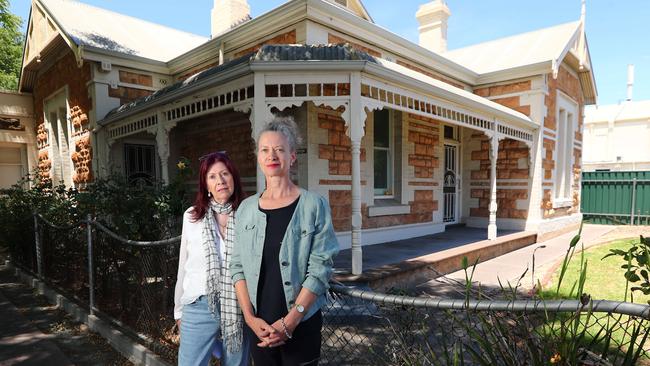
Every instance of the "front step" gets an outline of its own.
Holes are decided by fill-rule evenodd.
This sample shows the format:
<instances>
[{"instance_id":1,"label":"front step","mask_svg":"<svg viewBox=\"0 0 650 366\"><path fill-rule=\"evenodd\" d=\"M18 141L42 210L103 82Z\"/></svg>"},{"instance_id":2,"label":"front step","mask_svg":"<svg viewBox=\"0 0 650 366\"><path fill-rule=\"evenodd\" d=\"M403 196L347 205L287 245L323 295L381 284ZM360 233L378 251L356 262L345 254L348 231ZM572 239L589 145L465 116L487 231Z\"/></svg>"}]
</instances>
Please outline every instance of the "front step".
<instances>
[{"instance_id":1,"label":"front step","mask_svg":"<svg viewBox=\"0 0 650 366\"><path fill-rule=\"evenodd\" d=\"M533 232L519 232L502 236L494 240L484 240L454 248L414 258L400 262L369 269L360 275L344 274L338 274L334 276L335 280L343 283L364 284L376 291L384 291L390 288L408 288L420 283L433 279L439 274L447 274L462 269L462 258L467 257L470 264L474 263L477 259L482 262L535 243L537 242L537 234Z\"/></svg>"}]
</instances>

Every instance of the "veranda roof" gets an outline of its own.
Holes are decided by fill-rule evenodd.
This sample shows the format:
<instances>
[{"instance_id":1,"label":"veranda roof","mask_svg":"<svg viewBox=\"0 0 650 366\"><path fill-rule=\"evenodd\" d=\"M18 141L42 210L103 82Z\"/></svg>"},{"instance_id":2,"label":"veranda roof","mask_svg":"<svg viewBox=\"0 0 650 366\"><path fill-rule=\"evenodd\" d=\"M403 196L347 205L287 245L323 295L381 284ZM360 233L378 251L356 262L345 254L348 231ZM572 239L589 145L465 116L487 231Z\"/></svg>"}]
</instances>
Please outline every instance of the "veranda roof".
<instances>
[{"instance_id":1,"label":"veranda roof","mask_svg":"<svg viewBox=\"0 0 650 366\"><path fill-rule=\"evenodd\" d=\"M433 89L444 98L456 103L472 106L478 106L497 115L504 116L528 126L535 125L528 116L482 97L443 82L421 74L395 63L375 57L346 45L326 45L322 46L300 45L265 45L256 52L249 54L215 67L200 72L183 81L179 82L157 91L150 95L121 106L111 111L99 124L104 126L121 119L156 106L171 102L202 88L211 86L210 80L237 69L239 73L250 72L257 65L268 65L274 62L290 71L292 67L310 65L317 67L324 62L335 62L340 66L339 70L345 70L347 64L348 69L373 73L382 72L399 76L405 83L418 84Z\"/></svg>"}]
</instances>

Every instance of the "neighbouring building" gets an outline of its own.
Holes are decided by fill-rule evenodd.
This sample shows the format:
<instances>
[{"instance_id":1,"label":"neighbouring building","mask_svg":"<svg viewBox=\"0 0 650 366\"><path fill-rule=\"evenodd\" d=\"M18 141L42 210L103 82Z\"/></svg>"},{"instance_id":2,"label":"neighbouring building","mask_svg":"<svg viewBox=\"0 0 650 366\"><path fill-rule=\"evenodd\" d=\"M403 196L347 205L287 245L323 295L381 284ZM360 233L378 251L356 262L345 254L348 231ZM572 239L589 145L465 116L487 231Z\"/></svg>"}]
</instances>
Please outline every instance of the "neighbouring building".
<instances>
[{"instance_id":1,"label":"neighbouring building","mask_svg":"<svg viewBox=\"0 0 650 366\"><path fill-rule=\"evenodd\" d=\"M34 121L33 102L31 95L5 91L0 91L0 189L8 188L15 184L28 174L34 172L37 167L37 151L34 131L35 127Z\"/></svg>"},{"instance_id":2,"label":"neighbouring building","mask_svg":"<svg viewBox=\"0 0 650 366\"><path fill-rule=\"evenodd\" d=\"M361 270L361 246L444 231L446 225L459 223L485 228L488 239L496 238L498 228L537 231L540 239L572 230L582 219L579 211L583 106L595 103L597 94L584 29L584 11L577 21L454 50L446 50L448 6L440 0L422 5L415 16L420 25L420 44L413 43L375 24L361 1L292 0L252 20L246 0L214 0L212 37L204 38L69 0L33 0L27 33L20 91L32 95L39 166L42 176L79 186L113 170L135 180L150 177L169 180L180 157L188 157L196 169L199 157L212 150L227 150L239 167L250 192L265 186L255 166L254 141L258 129L274 114L294 116L305 138L293 174L299 184L328 198L342 248L353 247L353 273Z\"/></svg>"},{"instance_id":3,"label":"neighbouring building","mask_svg":"<svg viewBox=\"0 0 650 366\"><path fill-rule=\"evenodd\" d=\"M583 167L584 171L650 171L650 100L638 101L633 101L632 96L634 80L634 65L628 65L627 99L618 104L591 106L585 110Z\"/></svg>"}]
</instances>

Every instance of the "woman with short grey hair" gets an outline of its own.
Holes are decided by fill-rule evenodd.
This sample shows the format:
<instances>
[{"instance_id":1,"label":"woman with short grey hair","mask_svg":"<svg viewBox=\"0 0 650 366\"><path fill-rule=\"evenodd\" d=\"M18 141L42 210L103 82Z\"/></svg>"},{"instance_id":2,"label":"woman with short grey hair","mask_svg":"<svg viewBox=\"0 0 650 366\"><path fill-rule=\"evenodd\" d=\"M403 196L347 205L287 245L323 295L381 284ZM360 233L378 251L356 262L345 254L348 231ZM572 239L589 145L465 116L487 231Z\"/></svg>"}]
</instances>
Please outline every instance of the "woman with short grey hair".
<instances>
[{"instance_id":1,"label":"woman with short grey hair","mask_svg":"<svg viewBox=\"0 0 650 366\"><path fill-rule=\"evenodd\" d=\"M320 357L322 318L320 309L325 301L325 296L332 271L333 257L338 253L339 247L333 229L329 205L323 197L307 191L295 185L290 178L290 169L297 159L297 146L301 143L296 123L291 118L276 118L264 126L257 138L257 160L266 180L266 190L243 201L237 212L235 245L230 267L231 274L238 300L248 327L248 334L258 339L257 345L251 345L251 352L255 365L317 365Z\"/></svg>"}]
</instances>

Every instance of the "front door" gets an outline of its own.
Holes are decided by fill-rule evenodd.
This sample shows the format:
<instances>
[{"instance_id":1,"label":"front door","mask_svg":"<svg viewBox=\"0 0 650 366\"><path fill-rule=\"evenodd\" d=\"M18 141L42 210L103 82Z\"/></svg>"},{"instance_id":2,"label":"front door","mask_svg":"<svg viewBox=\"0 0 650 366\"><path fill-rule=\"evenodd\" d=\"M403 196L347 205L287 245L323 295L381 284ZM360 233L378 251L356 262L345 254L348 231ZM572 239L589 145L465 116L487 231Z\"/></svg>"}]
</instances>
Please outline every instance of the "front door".
<instances>
[{"instance_id":1,"label":"front door","mask_svg":"<svg viewBox=\"0 0 650 366\"><path fill-rule=\"evenodd\" d=\"M445 167L443 187L444 203L443 222L447 224L458 223L457 211L458 191L457 177L458 163L457 154L458 148L456 145L446 144L444 145L445 151Z\"/></svg>"}]
</instances>

